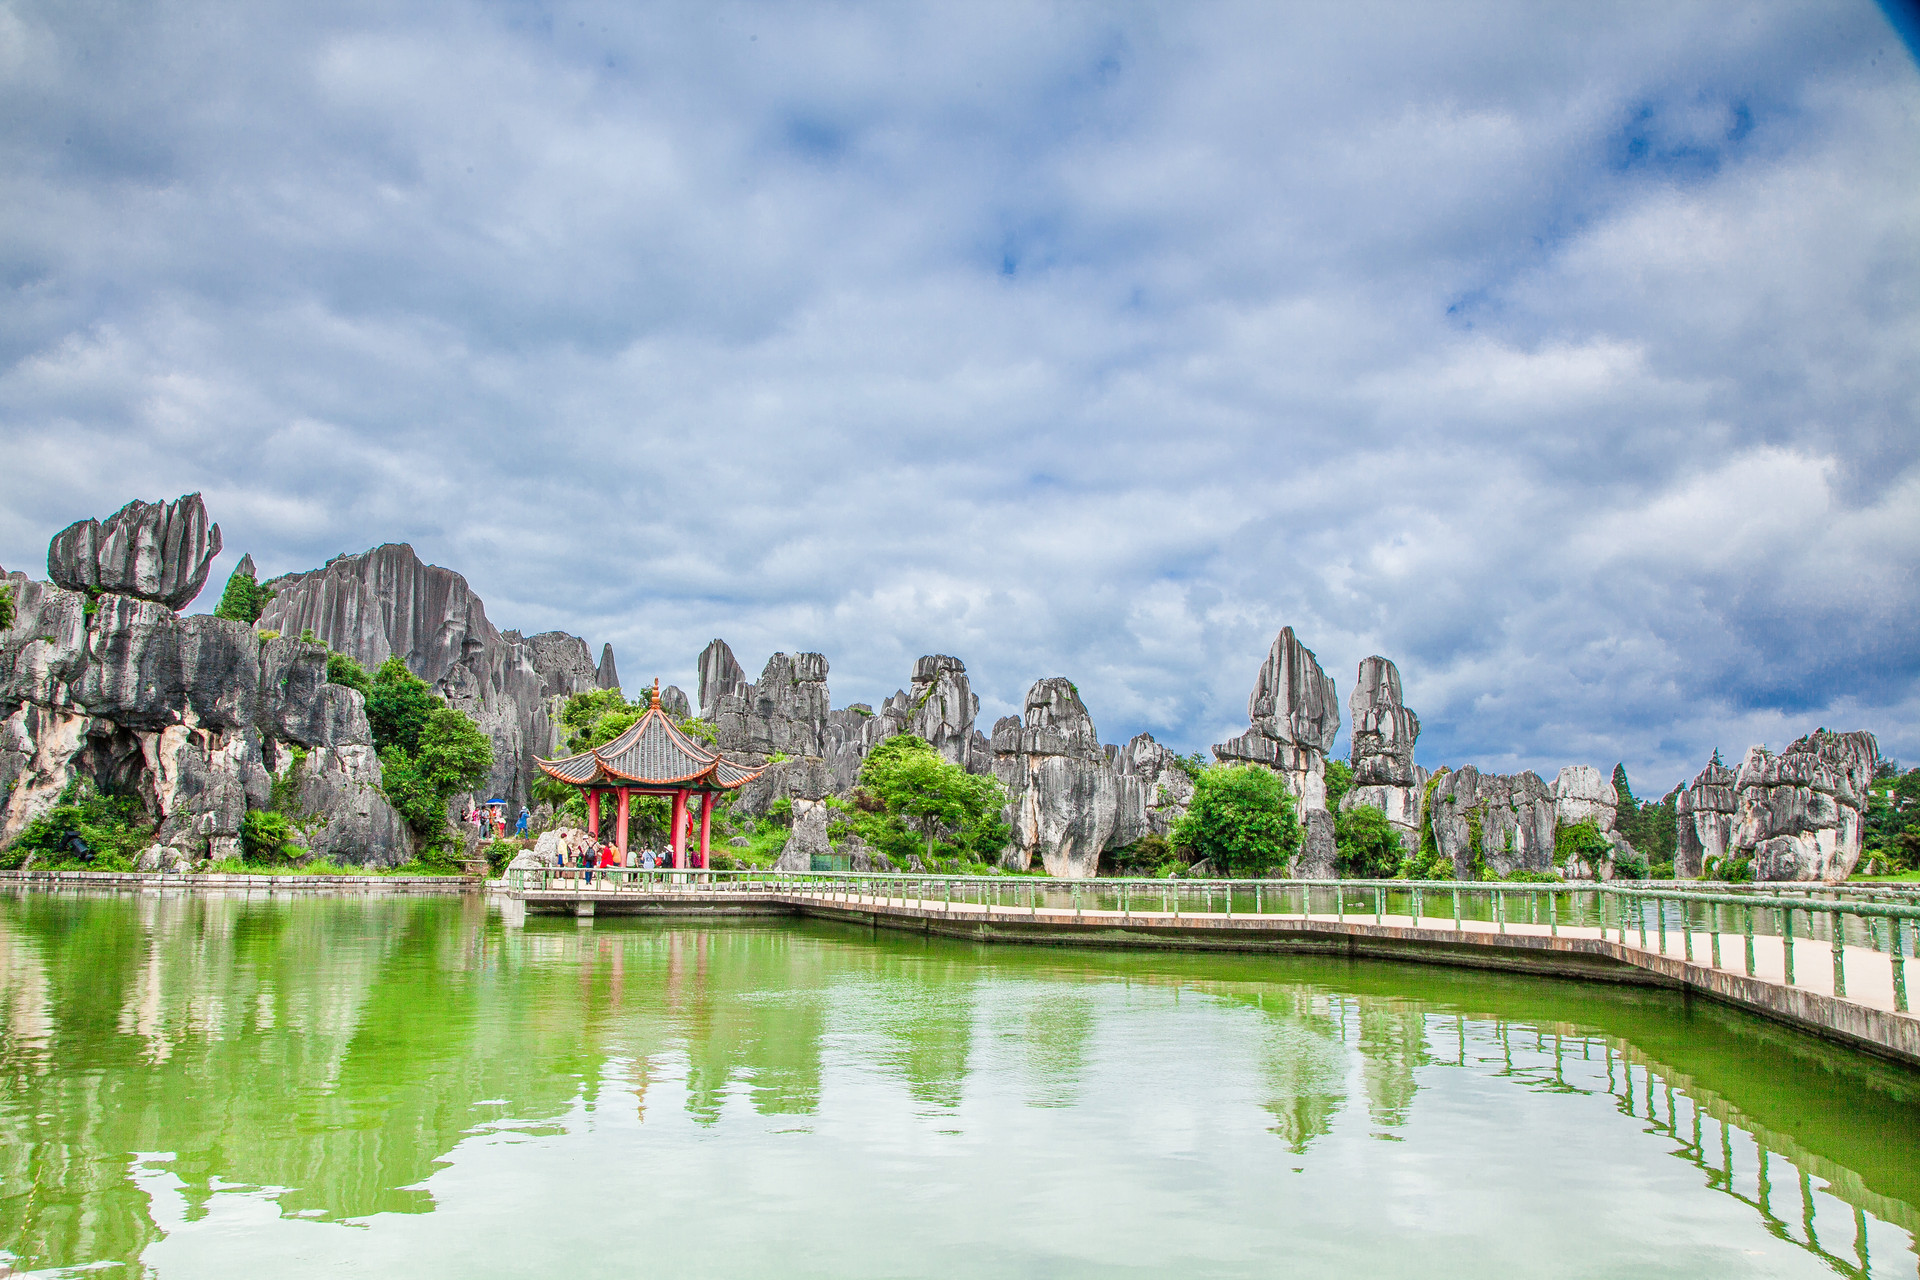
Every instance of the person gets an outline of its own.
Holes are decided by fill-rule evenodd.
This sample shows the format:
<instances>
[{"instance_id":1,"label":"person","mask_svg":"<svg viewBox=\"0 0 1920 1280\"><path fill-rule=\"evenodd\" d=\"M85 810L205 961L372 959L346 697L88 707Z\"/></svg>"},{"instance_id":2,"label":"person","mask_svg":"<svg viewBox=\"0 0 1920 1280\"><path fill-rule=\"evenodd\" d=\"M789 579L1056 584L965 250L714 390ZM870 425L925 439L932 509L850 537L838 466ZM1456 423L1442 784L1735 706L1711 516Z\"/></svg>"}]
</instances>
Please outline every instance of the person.
<instances>
[{"instance_id":1,"label":"person","mask_svg":"<svg viewBox=\"0 0 1920 1280\"><path fill-rule=\"evenodd\" d=\"M530 814L524 804L519 813L516 832L517 835L523 837L527 835L529 830Z\"/></svg>"},{"instance_id":2,"label":"person","mask_svg":"<svg viewBox=\"0 0 1920 1280\"><path fill-rule=\"evenodd\" d=\"M657 865L657 860L654 852L650 847L642 851L641 860L642 869L650 870L655 869Z\"/></svg>"}]
</instances>

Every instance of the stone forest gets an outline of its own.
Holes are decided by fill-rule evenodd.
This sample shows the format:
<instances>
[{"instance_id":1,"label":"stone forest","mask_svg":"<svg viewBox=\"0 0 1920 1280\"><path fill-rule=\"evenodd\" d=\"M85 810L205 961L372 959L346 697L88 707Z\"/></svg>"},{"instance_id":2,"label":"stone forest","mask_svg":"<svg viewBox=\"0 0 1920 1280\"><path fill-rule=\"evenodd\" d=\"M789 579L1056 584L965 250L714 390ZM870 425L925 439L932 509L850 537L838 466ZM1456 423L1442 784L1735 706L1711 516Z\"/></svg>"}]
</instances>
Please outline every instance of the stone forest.
<instances>
[{"instance_id":1,"label":"stone forest","mask_svg":"<svg viewBox=\"0 0 1920 1280\"><path fill-rule=\"evenodd\" d=\"M345 869L404 865L455 828L451 818L491 799L530 810L534 832L564 820L535 763L585 746L583 718L626 706L612 650L561 632L500 631L460 573L423 563L407 544L384 545L260 583L243 558L215 615L180 614L201 592L223 540L198 494L79 522L52 537L45 581L11 571L0 608L0 866L26 868L83 824L49 815L108 805L139 838L129 860L139 869L185 870L242 858L262 840ZM1422 877L1608 879L1622 875L1836 882L1856 871L1880 759L1873 734L1814 729L1777 754L1754 746L1735 764L1715 758L1644 816L1616 778L1589 764L1508 775L1417 762L1420 723L1390 658L1367 657L1348 696L1351 760L1329 760L1344 714L1334 681L1291 627L1281 627L1253 678L1247 730L1212 748L1215 765L1252 765L1278 776L1296 808L1299 837L1279 874L1314 881L1343 873L1342 819L1372 809ZM918 856L873 848L845 818L867 802L861 777L881 743L911 735L964 774L997 783L999 847L975 853L998 870L1081 879L1118 867L1205 876L1208 867L1181 859L1177 834L1206 766L1140 734L1124 744L1104 743L1073 681L1061 675L1036 679L1019 714L982 727L963 660L939 653L918 659L906 686L878 705L833 706L823 653L773 653L753 680L722 639L699 654L697 691L660 690L659 705L687 731L760 774L728 799L723 850L800 870L830 857L855 870L926 870ZM395 730L396 756L380 732L407 700L453 718Z\"/></svg>"}]
</instances>

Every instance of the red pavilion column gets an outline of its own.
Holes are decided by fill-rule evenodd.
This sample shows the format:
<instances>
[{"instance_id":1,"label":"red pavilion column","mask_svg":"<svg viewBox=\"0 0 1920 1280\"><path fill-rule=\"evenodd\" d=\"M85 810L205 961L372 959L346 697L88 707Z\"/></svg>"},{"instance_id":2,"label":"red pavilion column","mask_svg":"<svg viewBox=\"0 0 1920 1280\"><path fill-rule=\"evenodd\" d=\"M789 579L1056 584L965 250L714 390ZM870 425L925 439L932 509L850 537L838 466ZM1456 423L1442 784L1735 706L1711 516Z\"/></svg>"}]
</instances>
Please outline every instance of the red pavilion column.
<instances>
[{"instance_id":1,"label":"red pavilion column","mask_svg":"<svg viewBox=\"0 0 1920 1280\"><path fill-rule=\"evenodd\" d=\"M704 869L709 868L710 831L712 814L714 805L714 796L712 792L703 792L702 797L699 846L699 868Z\"/></svg>"},{"instance_id":2,"label":"red pavilion column","mask_svg":"<svg viewBox=\"0 0 1920 1280\"><path fill-rule=\"evenodd\" d=\"M620 865L625 866L627 862L628 836L628 823L630 811L630 790L622 786L618 791L616 840L619 856Z\"/></svg>"},{"instance_id":3,"label":"red pavilion column","mask_svg":"<svg viewBox=\"0 0 1920 1280\"><path fill-rule=\"evenodd\" d=\"M588 802L588 833L597 840L599 833L600 809L600 795L598 789L589 789L587 798Z\"/></svg>"},{"instance_id":4,"label":"red pavilion column","mask_svg":"<svg viewBox=\"0 0 1920 1280\"><path fill-rule=\"evenodd\" d=\"M688 792L682 788L674 793L671 823L671 844L674 869L686 869L686 831L688 815Z\"/></svg>"}]
</instances>

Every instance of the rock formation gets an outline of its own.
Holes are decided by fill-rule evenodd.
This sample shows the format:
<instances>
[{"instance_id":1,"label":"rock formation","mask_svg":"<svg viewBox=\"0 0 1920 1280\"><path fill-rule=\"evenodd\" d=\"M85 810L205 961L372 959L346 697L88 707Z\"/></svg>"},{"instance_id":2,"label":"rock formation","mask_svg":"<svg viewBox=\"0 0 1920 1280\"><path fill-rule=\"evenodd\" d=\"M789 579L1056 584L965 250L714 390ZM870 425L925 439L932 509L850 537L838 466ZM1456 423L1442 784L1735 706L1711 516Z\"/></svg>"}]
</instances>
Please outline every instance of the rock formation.
<instances>
[{"instance_id":1,"label":"rock formation","mask_svg":"<svg viewBox=\"0 0 1920 1280\"><path fill-rule=\"evenodd\" d=\"M458 572L423 563L408 544L387 544L363 553L336 557L318 570L282 576L264 584L276 592L256 626L294 636L308 629L326 646L353 657L371 671L394 655L455 708L471 716L494 745L494 767L488 785L492 794L507 799L510 809L529 802L534 755L550 756L561 747L551 713L551 699L618 684L610 645L596 665L584 640L558 631L526 637L517 631L499 632L488 618L483 603Z\"/></svg>"},{"instance_id":2,"label":"rock formation","mask_svg":"<svg viewBox=\"0 0 1920 1280\"><path fill-rule=\"evenodd\" d=\"M1859 859L1868 786L1880 759L1875 737L1867 732L1836 733L1821 729L1796 741L1777 757L1762 747L1750 748L1736 776L1736 809L1730 837L1731 853L1752 859L1756 879L1770 881L1844 880Z\"/></svg>"},{"instance_id":3,"label":"rock formation","mask_svg":"<svg viewBox=\"0 0 1920 1280\"><path fill-rule=\"evenodd\" d=\"M205 615L182 617L153 595L189 600L205 577L204 551L218 540L189 535L204 516L196 498L186 505L186 534L142 503L132 527L116 516L97 534L64 531L50 559L69 575L91 555L97 581L138 586L146 597L107 591L87 617L87 595L15 574L6 577L18 604L15 622L0 638L0 845L54 805L67 784L84 776L105 792L136 796L158 824L155 846L140 857L144 866L172 866L239 854L241 824L249 810L266 807L278 779L297 813L298 841L314 852L349 862L399 863L410 854L404 827L379 790L380 776L360 694L326 682L326 649L282 637L262 644L246 624ZM121 553L128 537L160 552Z\"/></svg>"},{"instance_id":4,"label":"rock formation","mask_svg":"<svg viewBox=\"0 0 1920 1280\"><path fill-rule=\"evenodd\" d=\"M1051 876L1087 878L1096 874L1100 853L1109 847L1119 813L1120 781L1074 684L1061 676L1039 680L1027 691L1023 717L1004 717L996 723L991 740L993 771L1008 793L1012 842L1004 861L1011 869L1027 869L1037 857Z\"/></svg>"},{"instance_id":5,"label":"rock formation","mask_svg":"<svg viewBox=\"0 0 1920 1280\"><path fill-rule=\"evenodd\" d=\"M1119 785L1115 830L1109 839L1108 848L1121 848L1149 834L1168 837L1191 803L1194 786L1192 778L1176 753L1156 741L1150 734L1140 733L1117 751L1113 763Z\"/></svg>"},{"instance_id":6,"label":"rock formation","mask_svg":"<svg viewBox=\"0 0 1920 1280\"><path fill-rule=\"evenodd\" d=\"M1304 842L1293 867L1295 877L1316 879L1332 877L1335 869L1334 822L1325 805L1325 761L1340 728L1336 684L1321 668L1314 654L1297 640L1290 626L1281 630L1258 674L1249 702L1250 730L1212 749L1219 761L1258 763L1279 772L1300 805Z\"/></svg>"},{"instance_id":7,"label":"rock formation","mask_svg":"<svg viewBox=\"0 0 1920 1280\"><path fill-rule=\"evenodd\" d=\"M1595 866L1579 858L1563 869L1571 879L1606 879L1612 876L1612 860L1622 855L1632 856L1632 845L1616 830L1618 794L1609 775L1591 765L1564 766L1557 775L1552 788L1557 823L1562 826L1589 821L1613 850Z\"/></svg>"},{"instance_id":8,"label":"rock formation","mask_svg":"<svg viewBox=\"0 0 1920 1280\"><path fill-rule=\"evenodd\" d=\"M1676 831L1674 875L1679 878L1698 878L1707 859L1723 857L1727 853L1735 814L1738 808L1735 772L1720 763L1717 756L1675 797Z\"/></svg>"},{"instance_id":9,"label":"rock formation","mask_svg":"<svg viewBox=\"0 0 1920 1280\"><path fill-rule=\"evenodd\" d=\"M1541 778L1529 771L1513 776L1481 774L1470 765L1444 774L1434 784L1428 802L1428 813L1437 849L1452 862L1456 879L1477 879L1482 868L1491 875L1503 876L1518 870L1545 872L1552 869L1557 802Z\"/></svg>"},{"instance_id":10,"label":"rock formation","mask_svg":"<svg viewBox=\"0 0 1920 1280\"><path fill-rule=\"evenodd\" d=\"M1414 762L1414 750L1420 731L1420 719L1404 705L1399 670L1390 660L1376 655L1365 659L1359 667L1355 689L1350 698L1352 785L1340 803L1343 812L1364 804L1380 810L1401 837L1405 849L1417 848L1425 774Z\"/></svg>"},{"instance_id":11,"label":"rock formation","mask_svg":"<svg viewBox=\"0 0 1920 1280\"><path fill-rule=\"evenodd\" d=\"M164 504L133 500L105 521L90 519L75 523L56 535L49 546L48 575L56 586L79 593L104 592L160 604L173 611L184 607L201 593L212 562L223 547L218 525L209 527L206 510L198 492Z\"/></svg>"}]
</instances>

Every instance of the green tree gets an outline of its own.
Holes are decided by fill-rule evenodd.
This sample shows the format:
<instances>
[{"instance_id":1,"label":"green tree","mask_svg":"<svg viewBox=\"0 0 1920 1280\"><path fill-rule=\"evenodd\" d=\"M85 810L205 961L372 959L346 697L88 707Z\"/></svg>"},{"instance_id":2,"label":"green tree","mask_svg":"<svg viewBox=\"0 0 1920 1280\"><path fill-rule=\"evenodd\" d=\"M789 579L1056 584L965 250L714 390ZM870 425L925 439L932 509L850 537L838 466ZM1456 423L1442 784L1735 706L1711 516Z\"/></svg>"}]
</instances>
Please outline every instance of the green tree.
<instances>
[{"instance_id":1,"label":"green tree","mask_svg":"<svg viewBox=\"0 0 1920 1280\"><path fill-rule=\"evenodd\" d=\"M0 586L0 630L10 629L16 616L13 596L13 588L9 586Z\"/></svg>"},{"instance_id":2,"label":"green tree","mask_svg":"<svg viewBox=\"0 0 1920 1280\"><path fill-rule=\"evenodd\" d=\"M1383 812L1371 806L1358 804L1350 810L1338 814L1335 827L1337 870L1341 878L1380 879L1393 877L1400 872L1407 853L1399 834L1387 821Z\"/></svg>"},{"instance_id":3,"label":"green tree","mask_svg":"<svg viewBox=\"0 0 1920 1280\"><path fill-rule=\"evenodd\" d=\"M1612 847L1593 820L1589 819L1574 823L1562 825L1556 828L1553 860L1556 867L1569 868L1576 859L1586 862L1589 867L1597 868L1612 856Z\"/></svg>"},{"instance_id":4,"label":"green tree","mask_svg":"<svg viewBox=\"0 0 1920 1280\"><path fill-rule=\"evenodd\" d=\"M1215 868L1243 875L1255 875L1285 864L1299 850L1302 834L1293 798L1277 774L1253 765L1208 767L1197 780L1189 809L1174 830L1174 843L1190 848Z\"/></svg>"},{"instance_id":5,"label":"green tree","mask_svg":"<svg viewBox=\"0 0 1920 1280\"><path fill-rule=\"evenodd\" d=\"M1337 815L1340 811L1341 801L1353 784L1353 772L1350 764L1345 761L1331 760L1326 761L1324 777L1327 809Z\"/></svg>"},{"instance_id":6,"label":"green tree","mask_svg":"<svg viewBox=\"0 0 1920 1280\"><path fill-rule=\"evenodd\" d=\"M985 861L999 854L1011 834L999 815L1006 801L1003 789L993 777L972 774L944 759L919 736L902 735L886 739L872 749L862 767L853 826L868 842L899 861L916 852L930 865L950 857Z\"/></svg>"},{"instance_id":7,"label":"green tree","mask_svg":"<svg viewBox=\"0 0 1920 1280\"><path fill-rule=\"evenodd\" d=\"M258 620L267 604L277 596L276 592L260 585L253 574L244 573L237 567L227 581L215 613L217 617L240 621L251 625Z\"/></svg>"},{"instance_id":8,"label":"green tree","mask_svg":"<svg viewBox=\"0 0 1920 1280\"><path fill-rule=\"evenodd\" d=\"M391 746L398 746L410 754L418 750L421 734L434 707L443 704L424 682L410 672L398 656L391 656L374 672L367 698L367 713L376 749L382 751Z\"/></svg>"},{"instance_id":9,"label":"green tree","mask_svg":"<svg viewBox=\"0 0 1920 1280\"><path fill-rule=\"evenodd\" d=\"M359 662L349 655L331 651L328 656L327 682L356 690L365 697L371 694L372 678Z\"/></svg>"}]
</instances>

